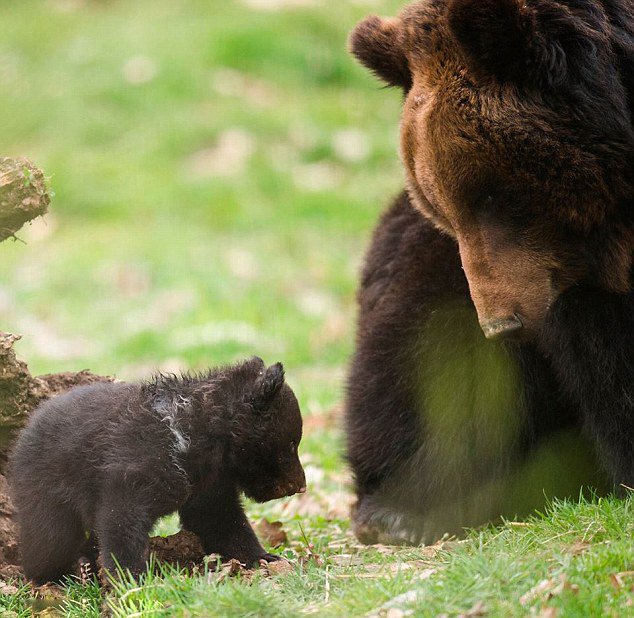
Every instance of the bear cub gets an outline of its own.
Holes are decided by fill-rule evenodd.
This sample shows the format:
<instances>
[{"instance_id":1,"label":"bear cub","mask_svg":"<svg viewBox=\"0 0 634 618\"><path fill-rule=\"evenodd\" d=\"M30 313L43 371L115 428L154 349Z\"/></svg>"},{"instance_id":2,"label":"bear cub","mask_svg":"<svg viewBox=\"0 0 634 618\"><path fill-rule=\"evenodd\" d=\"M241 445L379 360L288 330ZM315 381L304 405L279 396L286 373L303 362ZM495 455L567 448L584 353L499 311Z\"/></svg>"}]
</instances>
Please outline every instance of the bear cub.
<instances>
[{"instance_id":1,"label":"bear cub","mask_svg":"<svg viewBox=\"0 0 634 618\"><path fill-rule=\"evenodd\" d=\"M135 574L145 569L151 529L158 518L178 510L182 527L198 535L205 551L252 566L261 560L272 561L279 558L264 551L246 517L240 499L242 492L259 503L305 491L305 475L297 453L302 433L302 418L293 390L285 382L282 364L267 366L257 356L238 365L214 369L202 375L158 375L146 383L107 383L78 387L45 402L35 411L18 438L10 457L10 484L21 533L21 558L25 575L37 585L75 573L78 560L100 561L102 568L113 573L117 564Z\"/></svg>"}]
</instances>

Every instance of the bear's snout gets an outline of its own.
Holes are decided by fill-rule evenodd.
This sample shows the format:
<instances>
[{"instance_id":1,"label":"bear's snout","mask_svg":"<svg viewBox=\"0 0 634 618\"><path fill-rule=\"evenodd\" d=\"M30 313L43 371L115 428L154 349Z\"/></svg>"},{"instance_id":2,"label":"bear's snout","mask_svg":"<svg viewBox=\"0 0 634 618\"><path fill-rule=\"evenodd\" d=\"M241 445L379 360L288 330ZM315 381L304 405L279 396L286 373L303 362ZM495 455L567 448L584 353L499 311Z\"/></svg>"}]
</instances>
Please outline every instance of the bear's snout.
<instances>
[{"instance_id":1,"label":"bear's snout","mask_svg":"<svg viewBox=\"0 0 634 618\"><path fill-rule=\"evenodd\" d=\"M523 323L519 316L515 315L505 318L492 320L482 323L481 326L486 338L492 340L498 340L516 336L523 328Z\"/></svg>"}]
</instances>

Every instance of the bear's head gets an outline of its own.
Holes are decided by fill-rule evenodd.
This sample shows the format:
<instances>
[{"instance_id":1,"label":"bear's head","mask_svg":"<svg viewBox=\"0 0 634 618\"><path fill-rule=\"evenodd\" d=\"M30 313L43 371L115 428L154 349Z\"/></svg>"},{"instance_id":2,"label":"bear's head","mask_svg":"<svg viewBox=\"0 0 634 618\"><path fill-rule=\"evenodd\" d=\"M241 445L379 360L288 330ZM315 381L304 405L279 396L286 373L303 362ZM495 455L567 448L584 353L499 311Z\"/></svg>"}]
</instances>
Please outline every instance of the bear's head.
<instances>
[{"instance_id":1,"label":"bear's head","mask_svg":"<svg viewBox=\"0 0 634 618\"><path fill-rule=\"evenodd\" d=\"M350 37L351 52L388 84L402 88L405 94L401 126L401 151L409 193L415 206L441 230L455 238L482 329L487 337L496 338L511 334L529 337L536 334L550 306L562 291L582 281L621 293L631 289L634 238L632 88L634 65L634 16L629 0L426 0L409 5L395 20L370 16L356 26Z\"/></svg>"},{"instance_id":2,"label":"bear's head","mask_svg":"<svg viewBox=\"0 0 634 618\"><path fill-rule=\"evenodd\" d=\"M234 417L231 454L235 473L241 488L248 497L260 502L304 492L306 487L305 474L298 455L298 449L302 434L302 418L297 400L291 388L286 384L282 365L277 363L267 367L260 358L255 357L242 366L241 403Z\"/></svg>"}]
</instances>

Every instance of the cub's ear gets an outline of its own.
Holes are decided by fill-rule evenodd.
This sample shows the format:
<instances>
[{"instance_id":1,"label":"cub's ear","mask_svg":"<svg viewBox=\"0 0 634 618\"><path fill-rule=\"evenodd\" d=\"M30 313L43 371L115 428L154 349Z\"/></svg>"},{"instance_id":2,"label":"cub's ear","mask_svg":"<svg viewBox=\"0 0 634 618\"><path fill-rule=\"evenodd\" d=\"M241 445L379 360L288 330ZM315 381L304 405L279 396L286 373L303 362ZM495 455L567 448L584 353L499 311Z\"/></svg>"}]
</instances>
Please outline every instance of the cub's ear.
<instances>
[{"instance_id":1,"label":"cub's ear","mask_svg":"<svg viewBox=\"0 0 634 618\"><path fill-rule=\"evenodd\" d=\"M361 64L370 69L381 79L391 86L401 87L406 91L411 88L412 80L405 51L404 38L401 19L389 19L376 16L369 16L358 24L351 33L349 39L349 49Z\"/></svg>"},{"instance_id":2,"label":"cub's ear","mask_svg":"<svg viewBox=\"0 0 634 618\"><path fill-rule=\"evenodd\" d=\"M259 371L264 369L265 365L265 363L263 359L257 356L253 356L247 361L246 362L247 365Z\"/></svg>"},{"instance_id":3,"label":"cub's ear","mask_svg":"<svg viewBox=\"0 0 634 618\"><path fill-rule=\"evenodd\" d=\"M270 366L256 379L251 397L250 402L254 410L261 413L266 411L273 399L284 383L284 369L280 362Z\"/></svg>"},{"instance_id":4,"label":"cub's ear","mask_svg":"<svg viewBox=\"0 0 634 618\"><path fill-rule=\"evenodd\" d=\"M555 32L564 33L566 29L565 16L554 8L542 15L539 21L534 9L523 0L450 0L447 11L449 27L461 48L470 69L477 74L486 74L502 81L511 81L517 83L530 82L552 86L564 80L567 73L566 55L560 41L551 39L549 35Z\"/></svg>"}]
</instances>

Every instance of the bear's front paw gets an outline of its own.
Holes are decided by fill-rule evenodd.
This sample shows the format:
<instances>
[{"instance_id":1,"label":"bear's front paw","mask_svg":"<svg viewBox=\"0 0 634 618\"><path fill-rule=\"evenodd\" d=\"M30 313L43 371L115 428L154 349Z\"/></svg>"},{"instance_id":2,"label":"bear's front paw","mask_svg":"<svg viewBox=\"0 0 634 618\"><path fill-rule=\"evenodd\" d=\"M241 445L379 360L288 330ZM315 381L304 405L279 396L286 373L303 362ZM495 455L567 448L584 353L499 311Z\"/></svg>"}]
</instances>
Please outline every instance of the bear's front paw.
<instances>
[{"instance_id":1,"label":"bear's front paw","mask_svg":"<svg viewBox=\"0 0 634 618\"><path fill-rule=\"evenodd\" d=\"M370 545L379 543L389 545L417 545L424 541L424 536L422 530L422 522L416 517L391 507L386 506L373 496L362 496L352 508L351 513L354 534L361 543Z\"/></svg>"}]
</instances>

